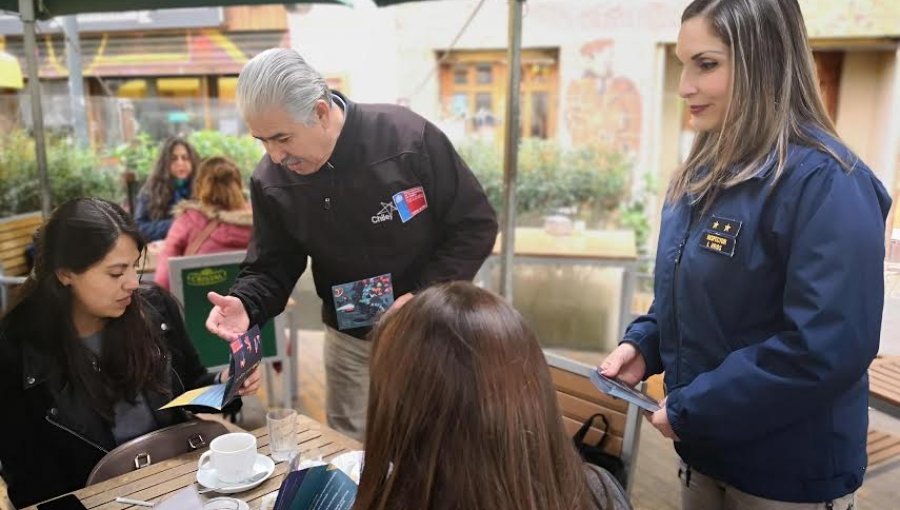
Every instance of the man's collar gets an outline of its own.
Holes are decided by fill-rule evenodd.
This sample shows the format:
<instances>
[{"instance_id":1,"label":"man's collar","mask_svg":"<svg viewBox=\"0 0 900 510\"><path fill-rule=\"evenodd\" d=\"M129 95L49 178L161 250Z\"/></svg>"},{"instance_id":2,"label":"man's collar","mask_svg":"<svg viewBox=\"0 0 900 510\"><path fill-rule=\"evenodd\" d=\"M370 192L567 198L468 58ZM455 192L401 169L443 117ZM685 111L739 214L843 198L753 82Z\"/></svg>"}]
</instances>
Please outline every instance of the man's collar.
<instances>
[{"instance_id":1,"label":"man's collar","mask_svg":"<svg viewBox=\"0 0 900 510\"><path fill-rule=\"evenodd\" d=\"M355 105L348 99L338 91L332 90L332 94L333 102L342 108L344 117L342 128L328 162L338 169L343 169L352 158L354 153L349 148L355 143L356 133L356 113Z\"/></svg>"},{"instance_id":2,"label":"man's collar","mask_svg":"<svg viewBox=\"0 0 900 510\"><path fill-rule=\"evenodd\" d=\"M335 93L333 93L332 96L332 102L336 104L342 111L346 113L347 109L347 105L344 99Z\"/></svg>"}]
</instances>

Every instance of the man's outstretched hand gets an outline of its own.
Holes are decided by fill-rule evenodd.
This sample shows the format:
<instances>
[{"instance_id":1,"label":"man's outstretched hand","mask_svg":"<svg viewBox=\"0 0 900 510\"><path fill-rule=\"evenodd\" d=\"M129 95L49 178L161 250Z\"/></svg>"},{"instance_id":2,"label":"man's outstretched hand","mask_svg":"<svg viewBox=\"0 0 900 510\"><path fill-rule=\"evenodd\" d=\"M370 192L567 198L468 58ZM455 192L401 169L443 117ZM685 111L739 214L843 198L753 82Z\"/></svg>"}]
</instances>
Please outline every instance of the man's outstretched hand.
<instances>
[{"instance_id":1,"label":"man's outstretched hand","mask_svg":"<svg viewBox=\"0 0 900 510\"><path fill-rule=\"evenodd\" d=\"M206 322L207 329L212 333L227 341L231 342L249 329L250 324L249 317L240 299L234 296L223 296L214 292L210 292L207 297L214 306L211 311Z\"/></svg>"}]
</instances>

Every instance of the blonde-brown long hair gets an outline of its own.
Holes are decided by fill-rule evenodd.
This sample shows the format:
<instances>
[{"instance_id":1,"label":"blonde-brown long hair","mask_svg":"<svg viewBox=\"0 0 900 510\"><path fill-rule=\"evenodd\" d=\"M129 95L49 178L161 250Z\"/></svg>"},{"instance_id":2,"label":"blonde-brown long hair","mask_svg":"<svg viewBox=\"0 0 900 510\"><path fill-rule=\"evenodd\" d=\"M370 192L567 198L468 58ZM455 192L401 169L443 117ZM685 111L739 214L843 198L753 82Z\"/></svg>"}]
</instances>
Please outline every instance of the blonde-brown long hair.
<instances>
[{"instance_id":1,"label":"blonde-brown long hair","mask_svg":"<svg viewBox=\"0 0 900 510\"><path fill-rule=\"evenodd\" d=\"M205 206L222 211L230 211L244 209L246 205L243 190L243 181L239 168L228 158L216 156L208 158L202 161L195 177L193 193L195 199Z\"/></svg>"},{"instance_id":2,"label":"blonde-brown long hair","mask_svg":"<svg viewBox=\"0 0 900 510\"><path fill-rule=\"evenodd\" d=\"M370 362L371 378L367 420L365 464L354 509L481 510L567 510L584 508L588 495L582 464L569 437L564 432L554 390L541 348L521 316L499 297L470 283L456 282L427 289L381 323L373 332L374 344Z\"/></svg>"},{"instance_id":3,"label":"blonde-brown long hair","mask_svg":"<svg viewBox=\"0 0 900 510\"><path fill-rule=\"evenodd\" d=\"M751 178L774 158L773 185L784 172L789 144L794 143L814 147L832 156L849 172L853 165L815 137L812 131L817 129L838 141L838 137L821 98L802 13L797 0L694 0L683 12L682 23L698 16L706 18L714 32L730 48L732 62L731 97L721 129L698 133L686 162L677 171L667 191L667 201L673 203L688 195L709 206L719 190L734 186Z\"/></svg>"}]
</instances>

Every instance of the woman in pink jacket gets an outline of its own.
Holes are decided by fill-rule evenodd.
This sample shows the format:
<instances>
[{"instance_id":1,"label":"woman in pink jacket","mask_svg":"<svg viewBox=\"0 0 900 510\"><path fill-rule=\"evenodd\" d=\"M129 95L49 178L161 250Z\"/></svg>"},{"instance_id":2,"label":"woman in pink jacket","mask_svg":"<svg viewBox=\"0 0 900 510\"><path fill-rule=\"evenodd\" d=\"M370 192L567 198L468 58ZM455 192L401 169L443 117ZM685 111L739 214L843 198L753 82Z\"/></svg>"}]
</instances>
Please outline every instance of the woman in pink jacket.
<instances>
[{"instance_id":1,"label":"woman in pink jacket","mask_svg":"<svg viewBox=\"0 0 900 510\"><path fill-rule=\"evenodd\" d=\"M243 193L243 181L239 170L233 162L223 157L211 157L202 162L195 177L193 199L180 202L175 209L175 219L166 237L163 249L158 256L155 278L156 283L165 288L169 288L169 275L168 258L246 249L249 243L252 229L252 214Z\"/></svg>"}]
</instances>

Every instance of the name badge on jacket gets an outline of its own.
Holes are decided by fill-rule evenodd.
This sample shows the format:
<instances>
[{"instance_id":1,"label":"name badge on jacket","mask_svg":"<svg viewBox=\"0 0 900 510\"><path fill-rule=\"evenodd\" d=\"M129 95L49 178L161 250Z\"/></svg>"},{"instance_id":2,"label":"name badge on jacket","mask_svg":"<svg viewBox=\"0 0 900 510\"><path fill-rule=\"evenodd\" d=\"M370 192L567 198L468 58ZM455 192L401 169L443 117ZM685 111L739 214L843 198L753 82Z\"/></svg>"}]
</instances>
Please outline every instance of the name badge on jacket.
<instances>
[{"instance_id":1,"label":"name badge on jacket","mask_svg":"<svg viewBox=\"0 0 900 510\"><path fill-rule=\"evenodd\" d=\"M707 221L700 240L700 247L718 254L729 257L733 257L736 247L736 242L743 223L739 220L730 219L712 215Z\"/></svg>"}]
</instances>

